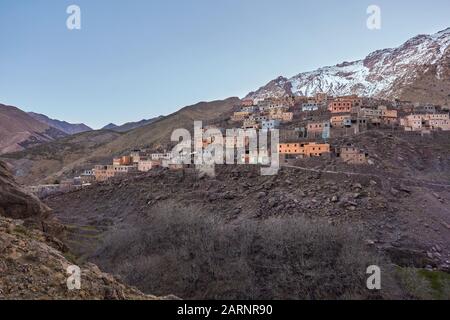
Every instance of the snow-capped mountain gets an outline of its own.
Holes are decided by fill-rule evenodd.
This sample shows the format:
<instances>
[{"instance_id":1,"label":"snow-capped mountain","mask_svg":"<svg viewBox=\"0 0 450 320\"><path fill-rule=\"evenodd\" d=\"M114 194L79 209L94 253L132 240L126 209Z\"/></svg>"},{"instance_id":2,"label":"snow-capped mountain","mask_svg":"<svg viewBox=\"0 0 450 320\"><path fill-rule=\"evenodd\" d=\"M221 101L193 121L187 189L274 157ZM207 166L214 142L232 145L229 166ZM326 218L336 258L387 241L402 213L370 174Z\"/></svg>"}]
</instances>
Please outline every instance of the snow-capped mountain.
<instances>
[{"instance_id":1,"label":"snow-capped mountain","mask_svg":"<svg viewBox=\"0 0 450 320\"><path fill-rule=\"evenodd\" d=\"M309 96L319 92L325 92L334 95L358 94L364 96L372 96L382 98L412 98L422 91L433 90L432 94L427 99L449 100L450 90L450 27L433 35L419 35L409 40L399 47L375 51L362 60L351 62L345 62L334 66L324 67L314 71L301 73L289 79L280 77L270 82L256 91L248 94L247 98L260 99L271 97L279 97L288 95Z\"/></svg>"}]
</instances>

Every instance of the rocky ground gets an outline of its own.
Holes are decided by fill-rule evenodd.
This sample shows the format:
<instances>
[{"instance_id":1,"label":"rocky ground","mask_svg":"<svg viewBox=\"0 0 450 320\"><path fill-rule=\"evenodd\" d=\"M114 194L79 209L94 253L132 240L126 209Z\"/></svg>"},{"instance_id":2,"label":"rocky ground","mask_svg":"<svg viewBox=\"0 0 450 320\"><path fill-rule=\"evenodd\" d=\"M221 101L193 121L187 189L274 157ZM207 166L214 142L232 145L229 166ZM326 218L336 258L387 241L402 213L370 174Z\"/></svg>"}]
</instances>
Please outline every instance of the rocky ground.
<instances>
[{"instance_id":1,"label":"rocky ground","mask_svg":"<svg viewBox=\"0 0 450 320\"><path fill-rule=\"evenodd\" d=\"M370 165L356 166L344 164L336 158L289 161L285 163L277 176L261 176L258 166L217 166L215 178L201 175L193 168L176 171L161 168L147 173L97 184L74 192L52 196L44 199L47 209L52 208L54 217L62 224L45 222L40 226L54 234L56 229L59 236L47 239L51 246L60 251L67 249L73 262L79 264L95 262L102 270L113 271L110 267L127 259L127 249L117 253L117 260L112 261L111 256L102 254L105 250L105 241L112 237L139 229L143 222L161 212L186 212L206 214L212 217L220 217L225 224L238 226L250 221L264 221L274 218L305 218L310 222L325 223L359 233L368 250L375 251L406 272L425 269L444 272L438 276L447 279L450 262L450 176L450 141L447 134L442 133L427 137L384 131L366 132L353 138L337 138L329 142L338 146L350 142L369 153ZM442 291L435 297L445 297L447 291ZM7 177L8 182L11 187L11 178ZM157 294L170 294L166 291ZM433 273L426 276L434 277ZM10 230L16 227L4 228Z\"/></svg>"},{"instance_id":2,"label":"rocky ground","mask_svg":"<svg viewBox=\"0 0 450 320\"><path fill-rule=\"evenodd\" d=\"M25 192L12 178L5 165L0 162L0 299L160 299L154 296L143 294L138 290L124 284L112 276L103 272L95 265L90 263L82 264L76 263L64 244L54 236L60 235L64 227L57 221L52 218L50 209L35 197ZM81 290L68 290L67 282L68 276L67 267L76 264L81 268Z\"/></svg>"},{"instance_id":3,"label":"rocky ground","mask_svg":"<svg viewBox=\"0 0 450 320\"><path fill-rule=\"evenodd\" d=\"M101 272L96 265L88 263L81 266L81 290L69 290L67 284L68 277L67 268L75 263L62 253L48 244L47 236L42 232L24 227L22 221L0 217L0 274L0 299L106 299L110 300L127 299L158 299L157 297L143 294L138 290L123 284L111 275Z\"/></svg>"},{"instance_id":4,"label":"rocky ground","mask_svg":"<svg viewBox=\"0 0 450 320\"><path fill-rule=\"evenodd\" d=\"M181 171L157 170L145 175L105 183L68 194L47 198L46 203L55 210L55 214L68 228L68 245L78 254L87 258L98 249L104 236L116 230L136 225L162 207L205 212L223 217L230 223L239 223L248 219L264 219L275 216L284 217L294 216L305 217L311 220L324 220L331 224L344 225L361 230L367 243L389 254L393 260L401 265L435 268L448 270L450 257L449 208L450 193L444 190L436 191L423 186L408 186L401 182L385 181L378 177L314 172L293 168L283 168L278 175L271 177L260 176L258 168L245 166L217 167L215 178L205 177L199 178L192 168Z\"/></svg>"}]
</instances>

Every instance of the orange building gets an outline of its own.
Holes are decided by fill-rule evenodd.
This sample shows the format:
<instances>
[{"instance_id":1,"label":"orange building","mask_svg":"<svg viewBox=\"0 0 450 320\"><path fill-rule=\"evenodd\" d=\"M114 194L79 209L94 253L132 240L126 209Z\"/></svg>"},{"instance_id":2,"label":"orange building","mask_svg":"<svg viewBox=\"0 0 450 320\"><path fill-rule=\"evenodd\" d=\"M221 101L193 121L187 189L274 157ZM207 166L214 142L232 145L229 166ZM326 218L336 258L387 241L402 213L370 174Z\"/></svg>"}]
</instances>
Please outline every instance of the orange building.
<instances>
[{"instance_id":1,"label":"orange building","mask_svg":"<svg viewBox=\"0 0 450 320\"><path fill-rule=\"evenodd\" d=\"M379 106L379 108L377 109L381 110L381 119L383 123L389 125L397 123L398 118L398 114L397 110L390 110L385 106Z\"/></svg>"},{"instance_id":2,"label":"orange building","mask_svg":"<svg viewBox=\"0 0 450 320\"><path fill-rule=\"evenodd\" d=\"M115 158L113 160L113 165L116 166L127 166L132 164L133 160L131 156L121 156L123 157Z\"/></svg>"},{"instance_id":3,"label":"orange building","mask_svg":"<svg viewBox=\"0 0 450 320\"><path fill-rule=\"evenodd\" d=\"M334 101L329 103L329 107L328 110L333 113L348 113L352 111L352 107L353 107L352 103L348 101Z\"/></svg>"},{"instance_id":4,"label":"orange building","mask_svg":"<svg viewBox=\"0 0 450 320\"><path fill-rule=\"evenodd\" d=\"M351 121L351 116L349 115L339 115L337 116L332 116L330 120L331 126L333 127L344 128L346 124L346 122Z\"/></svg>"},{"instance_id":5,"label":"orange building","mask_svg":"<svg viewBox=\"0 0 450 320\"><path fill-rule=\"evenodd\" d=\"M352 96L348 96L338 97L332 101L328 104L328 110L333 113L347 113L351 112L356 108L357 108L361 107L362 103L362 99L360 98L356 95L350 95Z\"/></svg>"},{"instance_id":6,"label":"orange building","mask_svg":"<svg viewBox=\"0 0 450 320\"><path fill-rule=\"evenodd\" d=\"M96 165L93 170L94 175L96 180L100 182L108 180L110 178L114 177L115 173L114 168L112 165Z\"/></svg>"},{"instance_id":7,"label":"orange building","mask_svg":"<svg viewBox=\"0 0 450 320\"><path fill-rule=\"evenodd\" d=\"M306 143L283 143L279 145L279 153L285 155L301 155L305 157L313 157L322 156L323 154L330 153L330 144Z\"/></svg>"}]
</instances>

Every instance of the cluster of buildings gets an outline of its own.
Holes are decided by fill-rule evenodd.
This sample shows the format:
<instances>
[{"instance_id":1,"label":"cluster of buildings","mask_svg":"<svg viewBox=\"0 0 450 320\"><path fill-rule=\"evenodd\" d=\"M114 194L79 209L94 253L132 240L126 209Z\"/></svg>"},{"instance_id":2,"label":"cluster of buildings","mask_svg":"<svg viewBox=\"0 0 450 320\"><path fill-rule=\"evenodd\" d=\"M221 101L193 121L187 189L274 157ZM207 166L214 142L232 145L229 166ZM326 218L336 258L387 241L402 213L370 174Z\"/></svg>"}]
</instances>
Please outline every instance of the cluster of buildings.
<instances>
[{"instance_id":1,"label":"cluster of buildings","mask_svg":"<svg viewBox=\"0 0 450 320\"><path fill-rule=\"evenodd\" d=\"M130 173L147 172L157 167L166 166L164 160L171 160L171 153L149 153L139 150L134 150L128 155L114 158L112 164L108 165L97 165L91 170L86 170L81 176L83 180L99 181L99 182L107 180L114 177L130 174Z\"/></svg>"},{"instance_id":2,"label":"cluster of buildings","mask_svg":"<svg viewBox=\"0 0 450 320\"><path fill-rule=\"evenodd\" d=\"M416 131L427 132L443 130L441 131L450 131L449 111L444 107L440 108L430 105L416 105L408 104L397 106L386 106L355 95L336 97L329 96L324 93L319 93L312 97L292 97L279 99L273 98L255 101L251 100L244 100L240 110L234 113L232 121L241 123L243 129L253 128L258 129L270 129L282 127L286 124L303 122L300 131L305 132L305 135L311 138L321 138L326 139L332 136L338 136L344 134L354 134L372 128L399 128L406 131Z\"/></svg>"},{"instance_id":3,"label":"cluster of buildings","mask_svg":"<svg viewBox=\"0 0 450 320\"><path fill-rule=\"evenodd\" d=\"M428 105L413 105L409 103L380 103L376 100L364 98L354 95L335 97L330 96L324 93L319 93L312 97L296 97L272 98L261 100L243 100L237 111L232 115L231 121L234 128L238 122L242 129L280 129L280 142L278 146L279 156L284 160L303 158L324 157L332 156L338 158L345 163L357 165L369 163L369 155L363 150L351 145L332 146L329 142L330 138L353 135L368 130L376 128L397 130L411 132L429 133L433 131L450 131L449 108ZM79 176L56 185L39 186L34 192L49 192L76 188L96 182L106 181L111 178L139 172L147 172L157 167L165 166L171 169L178 169L183 168L183 164L168 164L172 153L151 153L140 150L136 150L127 155L115 158L110 165L97 165L93 168L82 172ZM244 163L250 163L261 162L261 158L270 158L270 153L264 154L260 152L254 155L247 152L242 159ZM211 138L206 138L202 140L204 149L215 141ZM229 148L239 147L239 141L235 140ZM247 138L243 143L247 147L249 142Z\"/></svg>"},{"instance_id":4,"label":"cluster of buildings","mask_svg":"<svg viewBox=\"0 0 450 320\"><path fill-rule=\"evenodd\" d=\"M364 164L368 162L368 153L353 146L345 146L333 148L327 142L331 137L350 136L371 129L387 129L419 132L423 134L435 131L450 131L449 108L427 105L414 105L410 103L381 103L377 100L360 97L356 95L333 97L323 93L319 93L312 97L288 97L280 99L272 98L261 100L244 100L239 111L234 113L232 121L241 123L242 128L268 129L277 128L285 132L292 131L283 142L279 144L279 154L286 159L293 158L318 157L332 154L347 163L356 164Z\"/></svg>"}]
</instances>

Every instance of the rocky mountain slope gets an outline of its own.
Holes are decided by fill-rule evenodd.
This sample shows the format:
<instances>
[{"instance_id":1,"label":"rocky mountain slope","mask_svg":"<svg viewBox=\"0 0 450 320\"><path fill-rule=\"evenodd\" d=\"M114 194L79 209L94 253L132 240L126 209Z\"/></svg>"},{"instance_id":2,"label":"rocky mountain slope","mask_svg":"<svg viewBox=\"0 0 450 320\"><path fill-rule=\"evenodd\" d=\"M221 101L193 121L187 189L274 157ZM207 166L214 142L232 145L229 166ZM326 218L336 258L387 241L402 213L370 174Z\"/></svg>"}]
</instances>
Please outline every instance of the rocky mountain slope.
<instances>
[{"instance_id":1,"label":"rocky mountain slope","mask_svg":"<svg viewBox=\"0 0 450 320\"><path fill-rule=\"evenodd\" d=\"M81 169L92 168L95 164L100 163L109 157L101 156L92 156L92 152L104 145L106 145L122 135L118 132L106 130L99 131L90 131L70 136L48 143L15 153L3 155L3 160L12 165L11 169L18 182L25 184L33 184L42 181L52 183L56 180L60 179L60 175L65 171L69 176L74 174L73 169ZM69 165L71 169L68 169Z\"/></svg>"},{"instance_id":2,"label":"rocky mountain slope","mask_svg":"<svg viewBox=\"0 0 450 320\"><path fill-rule=\"evenodd\" d=\"M61 251L65 247L49 233L47 221L50 217L50 209L33 196L28 194L14 181L5 164L0 161L0 299L157 299L157 297L142 294L138 290L123 284L110 275L102 272L93 264L80 265L81 271L81 289L70 291L67 287L67 267L76 263L70 259L68 254ZM36 224L29 224L30 220Z\"/></svg>"},{"instance_id":3,"label":"rocky mountain slope","mask_svg":"<svg viewBox=\"0 0 450 320\"><path fill-rule=\"evenodd\" d=\"M334 66L324 67L314 71L301 73L291 78L280 77L270 82L256 91L249 94L246 98L260 99L270 97L277 97L289 95L313 95L317 92L326 92L333 95L340 95L357 94L363 96L369 96L392 99L396 98L405 100L410 99L419 102L427 102L439 104L448 104L450 100L450 27L435 34L429 35L418 35L396 48L387 49L375 51L362 60L342 63Z\"/></svg>"},{"instance_id":4,"label":"rocky mountain slope","mask_svg":"<svg viewBox=\"0 0 450 320\"><path fill-rule=\"evenodd\" d=\"M74 124L50 118L45 115L32 112L28 112L29 115L35 119L41 122L57 129L70 135L83 132L90 131L93 129L84 124Z\"/></svg>"},{"instance_id":5,"label":"rocky mountain slope","mask_svg":"<svg viewBox=\"0 0 450 320\"><path fill-rule=\"evenodd\" d=\"M135 122L129 122L119 126L112 123L109 124L102 128L102 130L111 130L119 132L126 132L140 127L145 126L163 118L163 116L160 116L155 118L149 119L145 119Z\"/></svg>"},{"instance_id":6,"label":"rocky mountain slope","mask_svg":"<svg viewBox=\"0 0 450 320\"><path fill-rule=\"evenodd\" d=\"M178 128L193 129L194 120L203 120L205 124L220 121L230 116L236 105L240 104L239 98L230 98L225 100L199 103L182 109L170 115L138 128L124 133L114 131L102 130L83 133L20 152L2 155L3 160L12 165L14 174L21 183L32 184L44 181L51 182L63 175L73 175L76 170L92 166L99 163L110 163L113 157L137 148L151 147L153 149L161 148L161 145L170 142L171 133Z\"/></svg>"},{"instance_id":7,"label":"rocky mountain slope","mask_svg":"<svg viewBox=\"0 0 450 320\"><path fill-rule=\"evenodd\" d=\"M16 107L0 104L0 154L5 153L18 151L66 136L67 134L55 128L36 120L28 114L17 108Z\"/></svg>"}]
</instances>

